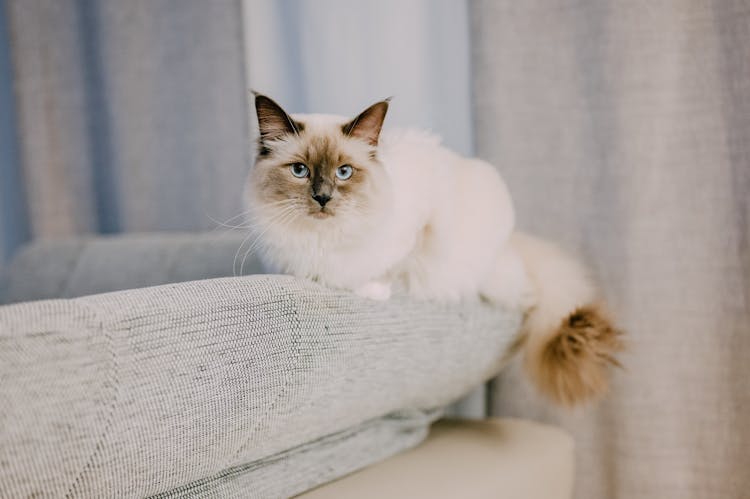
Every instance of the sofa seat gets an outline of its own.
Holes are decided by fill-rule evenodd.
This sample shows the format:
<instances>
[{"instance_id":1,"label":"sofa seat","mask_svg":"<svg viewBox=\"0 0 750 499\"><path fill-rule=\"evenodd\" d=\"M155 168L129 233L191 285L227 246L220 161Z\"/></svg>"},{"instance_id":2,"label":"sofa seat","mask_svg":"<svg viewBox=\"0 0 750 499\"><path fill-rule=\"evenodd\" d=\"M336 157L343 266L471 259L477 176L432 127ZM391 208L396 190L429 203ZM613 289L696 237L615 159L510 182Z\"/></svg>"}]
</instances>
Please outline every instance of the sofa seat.
<instances>
[{"instance_id":1,"label":"sofa seat","mask_svg":"<svg viewBox=\"0 0 750 499\"><path fill-rule=\"evenodd\" d=\"M401 499L571 499L573 486L574 450L572 437L557 428L516 419L489 419L481 421L444 420L433 425L427 439L417 447L387 460L298 496L298 499Z\"/></svg>"}]
</instances>

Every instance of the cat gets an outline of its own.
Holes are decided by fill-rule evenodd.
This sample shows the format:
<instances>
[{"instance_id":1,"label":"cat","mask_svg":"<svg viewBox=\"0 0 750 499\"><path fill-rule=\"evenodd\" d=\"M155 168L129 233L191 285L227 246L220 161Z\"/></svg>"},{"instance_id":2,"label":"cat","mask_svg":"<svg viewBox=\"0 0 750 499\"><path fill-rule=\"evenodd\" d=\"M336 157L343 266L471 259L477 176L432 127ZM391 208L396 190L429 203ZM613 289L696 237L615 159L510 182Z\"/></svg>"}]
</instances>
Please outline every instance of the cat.
<instances>
[{"instance_id":1,"label":"cat","mask_svg":"<svg viewBox=\"0 0 750 499\"><path fill-rule=\"evenodd\" d=\"M247 178L244 200L265 261L282 272L314 280L376 300L389 300L394 285L418 299L452 302L483 299L497 305L525 311L524 325L515 346L523 351L524 366L538 390L562 405L571 405L601 396L607 390L610 366L618 364L614 356L622 347L621 332L613 326L582 266L549 243L514 230L514 211L509 191L496 169L484 160L463 157L443 146L435 135L419 130L382 130L390 99L375 103L353 119L330 115L290 115L268 96L254 94L259 130L257 158Z\"/></svg>"}]
</instances>

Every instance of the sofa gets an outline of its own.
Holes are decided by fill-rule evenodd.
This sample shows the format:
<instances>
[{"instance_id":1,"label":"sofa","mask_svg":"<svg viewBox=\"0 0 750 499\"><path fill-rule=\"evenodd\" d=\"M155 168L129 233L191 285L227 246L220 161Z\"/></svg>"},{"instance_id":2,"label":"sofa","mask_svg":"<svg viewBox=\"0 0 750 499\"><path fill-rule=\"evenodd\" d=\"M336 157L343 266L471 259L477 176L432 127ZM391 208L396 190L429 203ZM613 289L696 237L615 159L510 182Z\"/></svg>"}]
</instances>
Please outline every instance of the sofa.
<instances>
[{"instance_id":1,"label":"sofa","mask_svg":"<svg viewBox=\"0 0 750 499\"><path fill-rule=\"evenodd\" d=\"M496 309L482 303L450 305L419 302L397 293L389 302L376 302L289 276L260 274L260 264L250 254L238 272L247 242L238 234L213 232L201 234L163 233L36 242L19 252L0 279L0 497L288 497L305 492L309 497L440 497L463 484L466 497L571 497L572 442L558 430L523 421L438 422L447 406L497 374L507 362L507 353L522 320L520 311Z\"/></svg>"}]
</instances>

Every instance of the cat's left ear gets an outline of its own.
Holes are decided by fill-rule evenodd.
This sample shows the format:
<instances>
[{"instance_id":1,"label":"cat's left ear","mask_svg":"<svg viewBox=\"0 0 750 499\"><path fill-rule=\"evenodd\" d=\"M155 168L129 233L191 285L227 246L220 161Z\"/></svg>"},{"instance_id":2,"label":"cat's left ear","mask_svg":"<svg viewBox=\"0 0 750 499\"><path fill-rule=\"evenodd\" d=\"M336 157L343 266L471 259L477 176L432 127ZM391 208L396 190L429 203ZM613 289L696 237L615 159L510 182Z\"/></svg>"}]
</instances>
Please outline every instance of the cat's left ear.
<instances>
[{"instance_id":1,"label":"cat's left ear","mask_svg":"<svg viewBox=\"0 0 750 499\"><path fill-rule=\"evenodd\" d=\"M261 145L270 140L277 140L287 135L298 134L303 129L303 125L292 119L275 101L264 95L253 92L255 97L255 105L259 127Z\"/></svg>"},{"instance_id":2,"label":"cat's left ear","mask_svg":"<svg viewBox=\"0 0 750 499\"><path fill-rule=\"evenodd\" d=\"M348 136L358 138L364 140L373 146L377 146L381 130L388 108L391 99L389 98L373 104L351 121L342 127L343 133Z\"/></svg>"}]
</instances>

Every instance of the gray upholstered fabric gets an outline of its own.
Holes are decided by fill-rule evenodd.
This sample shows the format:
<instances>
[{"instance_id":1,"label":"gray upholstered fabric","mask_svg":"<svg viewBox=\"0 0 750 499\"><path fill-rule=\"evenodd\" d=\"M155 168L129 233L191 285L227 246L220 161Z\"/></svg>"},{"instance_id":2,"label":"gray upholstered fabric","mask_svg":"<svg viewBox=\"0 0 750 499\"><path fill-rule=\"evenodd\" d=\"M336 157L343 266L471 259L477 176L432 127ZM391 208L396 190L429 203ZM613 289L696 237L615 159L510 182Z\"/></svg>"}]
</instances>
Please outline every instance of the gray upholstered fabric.
<instances>
[{"instance_id":1,"label":"gray upholstered fabric","mask_svg":"<svg viewBox=\"0 0 750 499\"><path fill-rule=\"evenodd\" d=\"M55 298L69 298L91 294L193 280L261 273L262 269L258 260L251 254L245 256L252 243L242 232L215 232L201 233L148 233L101 237L74 238L36 242L23 248L13 260L0 284L0 303L6 303Z\"/></svg>"},{"instance_id":2,"label":"gray upholstered fabric","mask_svg":"<svg viewBox=\"0 0 750 499\"><path fill-rule=\"evenodd\" d=\"M0 306L0 496L138 497L153 494L235 497L281 497L300 492L415 444L424 436L426 425L439 413L435 411L497 372L502 356L519 323L519 315L478 305L444 307L397 298L387 302L374 302L286 276L253 276L197 281L62 300L41 301Z\"/></svg>"}]
</instances>

